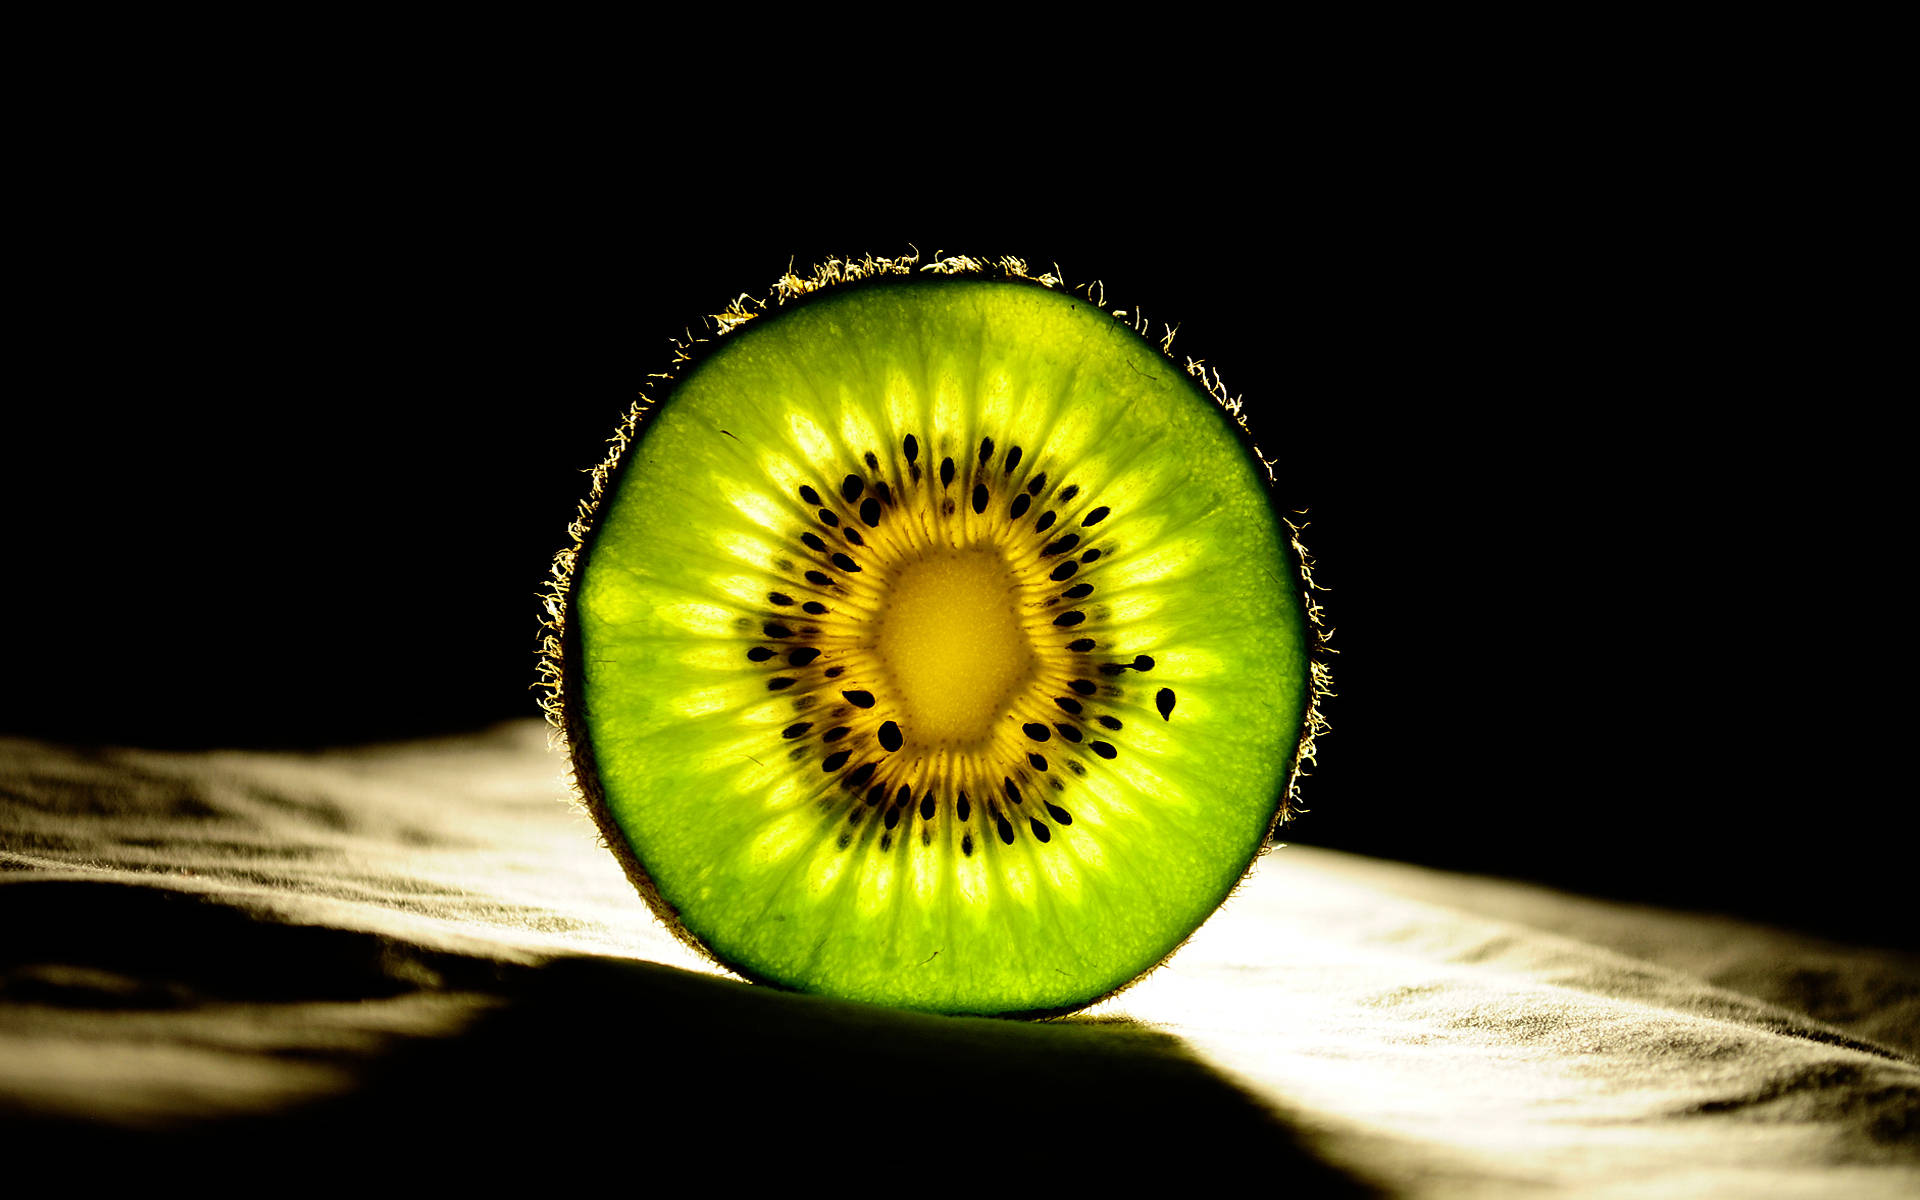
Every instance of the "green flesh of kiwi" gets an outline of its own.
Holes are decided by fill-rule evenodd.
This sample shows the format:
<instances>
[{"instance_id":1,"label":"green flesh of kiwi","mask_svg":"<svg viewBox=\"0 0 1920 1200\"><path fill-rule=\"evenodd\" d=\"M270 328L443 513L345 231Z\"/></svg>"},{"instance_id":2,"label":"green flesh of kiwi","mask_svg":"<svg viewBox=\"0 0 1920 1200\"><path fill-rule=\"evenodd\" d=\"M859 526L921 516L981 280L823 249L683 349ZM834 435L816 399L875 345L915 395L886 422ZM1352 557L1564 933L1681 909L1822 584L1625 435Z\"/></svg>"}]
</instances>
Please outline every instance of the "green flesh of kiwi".
<instances>
[{"instance_id":1,"label":"green flesh of kiwi","mask_svg":"<svg viewBox=\"0 0 1920 1200\"><path fill-rule=\"evenodd\" d=\"M1298 547L1268 501L1268 474L1223 406L1153 344L1088 298L1021 279L911 275L826 288L728 332L625 431L582 524L578 554L562 555L550 667L581 790L608 839L659 916L722 964L755 981L914 1009L996 1014L1068 1012L1114 992L1163 960L1227 897L1284 813L1313 712L1316 638Z\"/></svg>"}]
</instances>

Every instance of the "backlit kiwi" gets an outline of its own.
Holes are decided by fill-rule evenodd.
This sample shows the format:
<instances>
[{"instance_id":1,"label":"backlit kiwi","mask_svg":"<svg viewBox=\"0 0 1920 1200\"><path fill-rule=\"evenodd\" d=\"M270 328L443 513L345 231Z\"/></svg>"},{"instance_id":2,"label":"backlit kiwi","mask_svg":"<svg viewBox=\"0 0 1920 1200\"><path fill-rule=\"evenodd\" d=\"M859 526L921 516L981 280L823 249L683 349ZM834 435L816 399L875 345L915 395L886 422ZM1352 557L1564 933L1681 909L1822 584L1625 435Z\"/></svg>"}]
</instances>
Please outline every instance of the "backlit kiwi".
<instances>
[{"instance_id":1,"label":"backlit kiwi","mask_svg":"<svg viewBox=\"0 0 1920 1200\"><path fill-rule=\"evenodd\" d=\"M686 348L661 395L634 407L556 565L544 671L587 806L657 914L720 963L753 980L874 1002L947 1012L1038 1013L1071 1010L1113 993L1165 958L1223 901L1285 816L1316 725L1319 638L1301 550L1269 501L1270 474L1226 400L1100 303L1012 260L870 261L785 280L770 304L730 309L713 341Z\"/></svg>"}]
</instances>

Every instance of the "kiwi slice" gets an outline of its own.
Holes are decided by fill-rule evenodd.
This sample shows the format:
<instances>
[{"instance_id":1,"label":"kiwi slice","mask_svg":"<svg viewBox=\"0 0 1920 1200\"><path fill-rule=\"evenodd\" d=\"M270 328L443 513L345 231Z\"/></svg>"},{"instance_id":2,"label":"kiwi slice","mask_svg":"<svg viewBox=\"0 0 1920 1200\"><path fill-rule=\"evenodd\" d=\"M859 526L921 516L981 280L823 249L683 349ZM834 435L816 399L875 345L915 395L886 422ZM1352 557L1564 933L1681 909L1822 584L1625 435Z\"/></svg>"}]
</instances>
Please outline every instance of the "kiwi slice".
<instances>
[{"instance_id":1,"label":"kiwi slice","mask_svg":"<svg viewBox=\"0 0 1920 1200\"><path fill-rule=\"evenodd\" d=\"M1113 993L1166 958L1227 897L1291 807L1295 777L1314 733L1319 641L1304 554L1269 500L1270 473L1226 400L1125 320L1014 261L872 262L785 284L764 312L736 305L715 340L686 350L662 400L635 406L557 564L546 672L587 806L655 912L718 962L753 980L914 1009L996 1014L1066 1012Z\"/></svg>"}]
</instances>

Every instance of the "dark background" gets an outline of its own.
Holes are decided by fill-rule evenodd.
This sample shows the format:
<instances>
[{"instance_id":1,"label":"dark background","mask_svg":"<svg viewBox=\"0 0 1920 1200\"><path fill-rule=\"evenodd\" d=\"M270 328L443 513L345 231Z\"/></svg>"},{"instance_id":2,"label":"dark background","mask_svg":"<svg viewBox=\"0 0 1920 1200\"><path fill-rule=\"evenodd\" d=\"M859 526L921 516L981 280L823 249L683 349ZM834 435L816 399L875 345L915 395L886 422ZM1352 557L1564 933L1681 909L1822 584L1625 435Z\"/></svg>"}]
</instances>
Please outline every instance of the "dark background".
<instances>
[{"instance_id":1,"label":"dark background","mask_svg":"<svg viewBox=\"0 0 1920 1200\"><path fill-rule=\"evenodd\" d=\"M1105 179L1097 205L1072 191L1035 203L1029 179L947 181L854 173L825 196L786 178L698 195L673 171L643 185L554 161L449 169L398 144L347 175L278 160L161 190L165 203L89 210L28 331L49 368L17 401L7 444L10 684L0 702L0 731L82 743L299 748L452 732L535 714L534 661L545 572L606 437L680 331L742 292L762 294L785 267L863 251L1021 255L1182 329L1175 349L1216 364L1280 464L1279 503L1306 516L1336 650L1330 734L1290 840L1796 924L1851 938L1905 941L1908 788L1886 788L1870 765L1889 725L1855 688L1875 658L1856 632L1876 590L1876 560L1853 549L1859 517L1818 455L1819 397L1795 396L1778 336L1742 323L1764 276L1707 208L1654 204L1630 183L1420 165L1280 184L1256 154L1152 194Z\"/></svg>"}]
</instances>

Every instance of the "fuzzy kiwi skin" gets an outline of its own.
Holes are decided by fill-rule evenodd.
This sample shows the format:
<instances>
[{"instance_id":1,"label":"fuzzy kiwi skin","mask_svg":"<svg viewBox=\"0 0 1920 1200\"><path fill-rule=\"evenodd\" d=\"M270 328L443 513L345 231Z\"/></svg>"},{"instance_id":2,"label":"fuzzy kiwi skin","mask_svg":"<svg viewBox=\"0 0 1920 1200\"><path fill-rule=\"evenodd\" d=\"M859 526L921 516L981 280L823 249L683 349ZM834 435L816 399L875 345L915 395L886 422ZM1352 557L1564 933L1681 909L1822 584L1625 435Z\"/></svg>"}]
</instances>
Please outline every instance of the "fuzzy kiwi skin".
<instances>
[{"instance_id":1,"label":"fuzzy kiwi skin","mask_svg":"<svg viewBox=\"0 0 1920 1200\"><path fill-rule=\"evenodd\" d=\"M576 545L555 562L555 586L548 599L552 634L543 651L543 675L551 691L548 713L566 737L579 796L630 880L659 920L704 959L750 981L786 990L804 991L762 976L741 964L719 958L686 924L660 891L616 821L604 791L584 710L584 689L577 664L584 663L577 606L582 589L569 584L585 578L603 517L634 458L627 452L646 437L649 421L660 404L635 408L602 469L595 473L595 486L574 527ZM1299 735L1272 822L1275 829L1295 812L1295 789L1303 761L1311 761L1313 737L1325 727L1315 711L1324 687L1325 636L1318 607L1311 595L1311 562L1297 538L1298 529L1279 510L1270 477L1261 487L1279 528L1295 533L1281 539L1292 582L1302 596L1314 685L1307 690ZM1063 1006L982 1014L1013 1018L1042 1018L1069 1014L1112 997L1157 970L1187 942L1184 937L1151 966L1109 990ZM817 287L783 304L781 311L878 284L898 283L901 272L885 272L862 279ZM676 385L726 342L723 336L681 350L662 395L670 397ZM1025 274L1023 265L1008 269L1013 260L1001 260L997 274L992 268L942 272L1048 287ZM1228 418L1244 452L1263 462L1244 420L1230 410ZM1257 852L1242 874L1242 884L1260 860Z\"/></svg>"}]
</instances>

